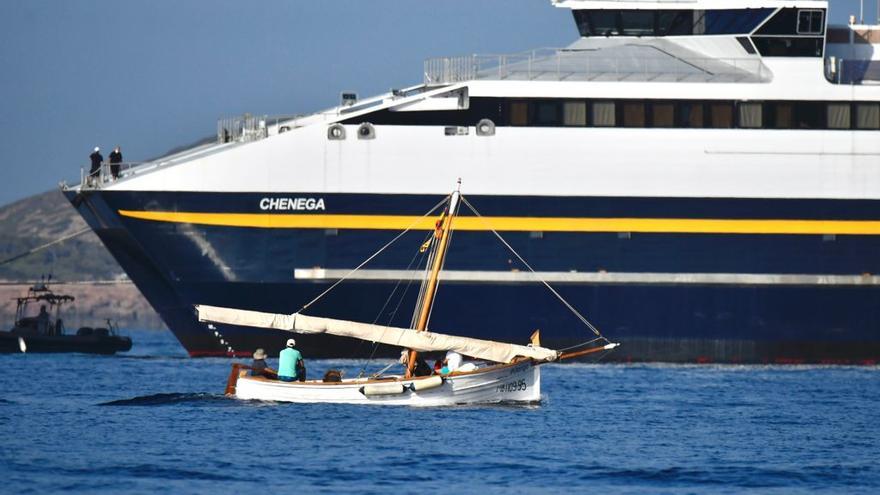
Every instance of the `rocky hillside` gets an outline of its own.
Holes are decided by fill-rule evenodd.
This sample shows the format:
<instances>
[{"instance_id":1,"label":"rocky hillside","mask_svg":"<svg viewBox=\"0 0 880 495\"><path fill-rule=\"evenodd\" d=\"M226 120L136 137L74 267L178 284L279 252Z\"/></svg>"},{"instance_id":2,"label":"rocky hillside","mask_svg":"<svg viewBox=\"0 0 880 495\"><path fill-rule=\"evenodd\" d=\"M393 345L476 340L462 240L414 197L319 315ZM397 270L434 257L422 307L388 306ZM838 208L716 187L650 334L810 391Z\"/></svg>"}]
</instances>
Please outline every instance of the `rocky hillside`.
<instances>
[{"instance_id":1,"label":"rocky hillside","mask_svg":"<svg viewBox=\"0 0 880 495\"><path fill-rule=\"evenodd\" d=\"M25 292L28 284L50 273L55 281L76 283L63 288L78 299L75 307L70 307L74 320L67 318L69 327L75 324L94 324L88 320L110 318L119 321L121 326L132 328L163 328L161 321L133 285L129 283L122 270L93 233L88 232L77 237L15 261L0 266L0 328L9 327L16 306L11 299ZM86 228L86 224L57 189L27 198L0 208L0 260L4 260L23 252ZM85 283L98 281L102 284ZM117 282L108 286L107 282Z\"/></svg>"}]
</instances>

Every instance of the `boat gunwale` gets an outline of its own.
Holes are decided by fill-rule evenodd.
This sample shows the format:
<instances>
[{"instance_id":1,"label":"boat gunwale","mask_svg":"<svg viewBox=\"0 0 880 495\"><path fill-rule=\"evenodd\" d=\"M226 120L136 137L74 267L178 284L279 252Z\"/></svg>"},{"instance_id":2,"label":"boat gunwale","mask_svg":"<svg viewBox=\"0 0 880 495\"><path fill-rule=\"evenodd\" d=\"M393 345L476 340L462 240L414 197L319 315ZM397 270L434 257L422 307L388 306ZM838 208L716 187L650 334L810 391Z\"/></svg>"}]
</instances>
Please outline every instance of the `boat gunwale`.
<instances>
[{"instance_id":1,"label":"boat gunwale","mask_svg":"<svg viewBox=\"0 0 880 495\"><path fill-rule=\"evenodd\" d=\"M529 362L533 367L546 362L530 359L525 359L508 363L500 363L470 371L456 371L445 374L435 374L410 378L406 378L402 375L393 375L386 378L369 378L362 380L356 378L337 382L326 382L319 380L294 381L290 382L268 378L264 376L254 376L243 374L248 370L253 370L251 366L233 362L233 374L237 368L239 372L238 379L247 379L262 382L288 385L309 386L327 385L334 386L347 385L345 386L391 383L409 383L438 376L444 379L468 376L509 368Z\"/></svg>"}]
</instances>

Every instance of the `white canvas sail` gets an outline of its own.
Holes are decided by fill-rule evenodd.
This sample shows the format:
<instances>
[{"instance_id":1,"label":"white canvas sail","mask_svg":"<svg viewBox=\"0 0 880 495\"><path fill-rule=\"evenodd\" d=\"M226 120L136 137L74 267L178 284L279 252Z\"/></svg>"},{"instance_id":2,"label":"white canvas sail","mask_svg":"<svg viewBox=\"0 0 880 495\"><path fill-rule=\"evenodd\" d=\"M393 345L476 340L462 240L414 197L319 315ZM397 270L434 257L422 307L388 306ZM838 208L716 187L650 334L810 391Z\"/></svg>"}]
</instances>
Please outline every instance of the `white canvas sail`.
<instances>
[{"instance_id":1,"label":"white canvas sail","mask_svg":"<svg viewBox=\"0 0 880 495\"><path fill-rule=\"evenodd\" d=\"M268 313L202 305L196 305L199 321L274 329L306 334L324 333L409 348L421 352L452 350L469 357L501 363L508 363L518 356L548 361L555 360L559 354L556 350L541 347L526 346L441 334L428 331L419 332L409 329L377 325L326 318L308 316L297 313L289 315Z\"/></svg>"}]
</instances>

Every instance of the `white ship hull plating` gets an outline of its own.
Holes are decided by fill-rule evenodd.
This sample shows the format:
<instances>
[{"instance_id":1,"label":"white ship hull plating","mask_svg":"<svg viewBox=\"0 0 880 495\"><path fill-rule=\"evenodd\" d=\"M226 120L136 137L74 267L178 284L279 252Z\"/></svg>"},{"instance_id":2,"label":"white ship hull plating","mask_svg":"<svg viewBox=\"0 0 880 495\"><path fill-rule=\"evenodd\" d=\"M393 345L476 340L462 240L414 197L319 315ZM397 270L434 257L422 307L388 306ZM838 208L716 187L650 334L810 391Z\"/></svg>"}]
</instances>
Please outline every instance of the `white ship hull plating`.
<instances>
[{"instance_id":1,"label":"white ship hull plating","mask_svg":"<svg viewBox=\"0 0 880 495\"><path fill-rule=\"evenodd\" d=\"M379 380L358 379L335 382L308 381L304 382L286 382L258 377L243 376L238 378L235 387L234 397L238 399L301 403L324 403L429 406L443 406L473 404L512 403L536 403L540 401L540 370L538 365L529 361L508 365L501 365L465 373L453 373L444 377L441 385L427 390L415 391L418 387L413 385L436 377L423 377L406 380L401 377ZM364 389L371 384L391 384L400 383L403 387L402 393L378 394L374 395Z\"/></svg>"}]
</instances>

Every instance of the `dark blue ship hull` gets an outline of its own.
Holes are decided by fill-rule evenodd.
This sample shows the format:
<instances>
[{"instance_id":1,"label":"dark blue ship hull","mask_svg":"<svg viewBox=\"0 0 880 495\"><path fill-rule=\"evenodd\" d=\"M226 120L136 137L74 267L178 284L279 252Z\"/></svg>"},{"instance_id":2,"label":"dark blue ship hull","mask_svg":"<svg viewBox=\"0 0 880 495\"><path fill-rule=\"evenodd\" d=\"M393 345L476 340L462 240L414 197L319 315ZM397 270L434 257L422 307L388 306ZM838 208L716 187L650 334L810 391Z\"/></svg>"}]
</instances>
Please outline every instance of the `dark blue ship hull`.
<instances>
[{"instance_id":1,"label":"dark blue ship hull","mask_svg":"<svg viewBox=\"0 0 880 495\"><path fill-rule=\"evenodd\" d=\"M667 219L673 232L608 232L512 230L503 235L539 272L641 274L636 277L554 283L564 296L621 348L604 359L634 361L769 363L875 363L880 357L880 288L870 274L880 273L880 237L868 231L880 215L879 201L812 200L632 198L569 198L472 196L468 199L486 216L519 218L523 222L544 218ZM294 277L294 270L318 267L345 270L355 267L398 233L384 228L284 228L262 222L263 217L317 213L300 210L277 212L261 208L261 201L272 194L227 193L88 191L67 196L192 356L247 355L259 346L274 354L288 336L273 331L225 326L211 328L195 319L194 303L287 313L297 311L336 280ZM430 328L492 340L523 342L540 327L544 344L559 349L589 340L592 336L540 283L521 278L510 281L453 280L441 284ZM348 280L308 309L309 314L408 327L417 284L390 280ZM439 196L299 193L291 197L319 197L327 203L320 215L421 215L443 198ZM525 270L488 231L456 231L445 269L466 272L512 272ZM365 357L375 351L369 344L325 336L297 336L305 355L316 357ZM418 230L408 234L368 265L368 269L406 269L430 231ZM688 222L705 218L754 222L759 233L687 232ZM854 234L790 233L787 226L804 222L861 222L867 225ZM179 216L181 211L216 215L205 221ZM683 275L681 282L651 278L651 274ZM160 220L139 218L140 212L169 213ZM780 223L769 228L760 223L767 219ZM802 277L784 281L776 280L787 274ZM725 274L720 282L705 274ZM394 349L380 348L378 354L395 353Z\"/></svg>"}]
</instances>

